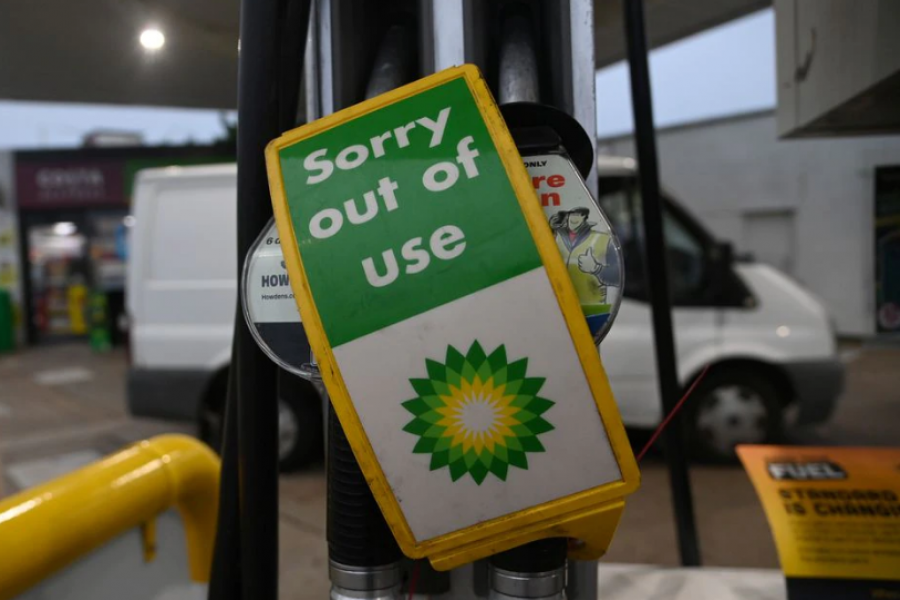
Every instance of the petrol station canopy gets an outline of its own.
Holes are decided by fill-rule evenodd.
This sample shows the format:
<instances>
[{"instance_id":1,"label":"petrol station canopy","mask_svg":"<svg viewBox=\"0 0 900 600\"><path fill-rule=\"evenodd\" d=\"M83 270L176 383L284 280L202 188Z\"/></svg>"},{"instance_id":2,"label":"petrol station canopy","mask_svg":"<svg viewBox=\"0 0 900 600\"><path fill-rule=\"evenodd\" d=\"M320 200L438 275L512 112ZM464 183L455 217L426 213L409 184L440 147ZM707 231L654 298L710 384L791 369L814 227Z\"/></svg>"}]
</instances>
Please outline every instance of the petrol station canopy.
<instances>
[{"instance_id":1,"label":"petrol station canopy","mask_svg":"<svg viewBox=\"0 0 900 600\"><path fill-rule=\"evenodd\" d=\"M78 0L43 0L39 2L8 0L3 3L0 36L0 99L148 105L231 109L236 106L239 11L240 0ZM653 47L669 43L770 5L772 0L645 0L649 39ZM595 52L598 69L624 58L624 36L620 0L596 0L595 5ZM154 26L165 32L165 51L148 53L137 43L141 31Z\"/></svg>"}]
</instances>

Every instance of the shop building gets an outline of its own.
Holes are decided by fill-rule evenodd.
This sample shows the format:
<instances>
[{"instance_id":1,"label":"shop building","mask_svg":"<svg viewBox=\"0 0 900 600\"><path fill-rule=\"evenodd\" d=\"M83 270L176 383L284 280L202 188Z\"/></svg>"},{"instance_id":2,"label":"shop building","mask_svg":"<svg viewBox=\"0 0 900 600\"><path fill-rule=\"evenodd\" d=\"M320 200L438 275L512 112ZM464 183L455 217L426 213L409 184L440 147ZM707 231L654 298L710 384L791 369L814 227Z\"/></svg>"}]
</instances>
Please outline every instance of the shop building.
<instances>
[{"instance_id":1,"label":"shop building","mask_svg":"<svg viewBox=\"0 0 900 600\"><path fill-rule=\"evenodd\" d=\"M0 242L7 231L14 232L15 241L5 246L0 243L0 258L4 269L11 271L1 284L13 290L22 337L28 344L90 336L91 342L100 346L121 343L128 227L133 223L129 212L134 176L140 169L169 166L234 162L234 147L230 143L210 146L103 148L21 151L6 155L4 193L9 195L5 217L0 207Z\"/></svg>"}]
</instances>

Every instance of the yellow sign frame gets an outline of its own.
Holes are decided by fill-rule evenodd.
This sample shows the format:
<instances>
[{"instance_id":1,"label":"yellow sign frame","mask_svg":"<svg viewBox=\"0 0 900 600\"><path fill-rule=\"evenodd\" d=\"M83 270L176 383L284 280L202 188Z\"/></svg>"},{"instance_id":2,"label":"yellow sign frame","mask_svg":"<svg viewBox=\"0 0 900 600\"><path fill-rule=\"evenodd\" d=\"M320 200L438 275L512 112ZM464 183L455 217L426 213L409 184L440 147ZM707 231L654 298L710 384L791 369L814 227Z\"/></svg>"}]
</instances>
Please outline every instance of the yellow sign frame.
<instances>
[{"instance_id":1,"label":"yellow sign frame","mask_svg":"<svg viewBox=\"0 0 900 600\"><path fill-rule=\"evenodd\" d=\"M585 559L597 558L605 552L620 517L623 505L622 498L639 488L640 475L600 358L587 326L580 304L517 149L488 87L476 66L465 65L445 70L290 131L269 143L266 149L267 170L274 212L293 292L313 351L317 359L334 408L372 492L404 554L412 558L428 557L436 568L448 569L533 540L549 537L579 537L583 543L574 547L569 556ZM606 431L621 474L621 479L427 540L417 541L405 519L361 423L329 344L309 286L289 212L279 157L280 150L339 125L458 78L464 79L473 96L503 164L552 285Z\"/></svg>"}]
</instances>

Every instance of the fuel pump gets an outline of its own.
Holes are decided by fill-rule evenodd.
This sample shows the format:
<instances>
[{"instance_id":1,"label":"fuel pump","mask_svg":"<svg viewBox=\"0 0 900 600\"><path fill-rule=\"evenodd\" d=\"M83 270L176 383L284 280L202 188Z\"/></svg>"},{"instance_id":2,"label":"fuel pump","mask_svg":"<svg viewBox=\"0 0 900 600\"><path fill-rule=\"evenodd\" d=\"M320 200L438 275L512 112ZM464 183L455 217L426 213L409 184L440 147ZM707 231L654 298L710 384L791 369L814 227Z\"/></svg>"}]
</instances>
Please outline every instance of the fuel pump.
<instances>
[{"instance_id":1,"label":"fuel pump","mask_svg":"<svg viewBox=\"0 0 900 600\"><path fill-rule=\"evenodd\" d=\"M480 64L488 76L524 163L532 172L529 183L538 189L537 197L551 226L559 250L575 250L564 257L568 274L582 276L584 290L574 288L595 343L600 341L615 317L623 277L619 247L602 211L590 195L594 143L584 130L593 131L593 45L590 0L477 3L428 1L400 3L402 18L392 19L398 12L382 11L381 3L367 3L364 7L339 0L323 0L314 6L304 75L308 116L318 117L388 91L417 77L464 61ZM333 598L395 598L401 586L400 551L390 530L397 534L396 515L388 526L371 492L372 478L359 467L359 449L350 447L348 436L332 412L329 416L329 544ZM560 537L530 536L531 540L511 547L508 541L494 547L509 548L490 557L487 569L460 567L451 571L449 597L563 598L567 583L570 598L596 597L596 570L589 560L566 567L566 556L592 556L580 550L585 540L570 540L571 529L553 529ZM303 344L286 344L256 326L255 338L279 364L304 376L317 379L320 367ZM459 558L436 558L443 567L462 564ZM440 114L423 125L437 135ZM474 150L459 145L457 161ZM244 312L249 323L261 323L249 312ZM411 60L413 46L419 50L419 60ZM288 321L297 324L300 315L289 315ZM251 268L258 244L247 261ZM577 246L591 238L584 250Z\"/></svg>"},{"instance_id":2,"label":"fuel pump","mask_svg":"<svg viewBox=\"0 0 900 600\"><path fill-rule=\"evenodd\" d=\"M627 496L639 486L637 469L571 275L535 196L530 178L478 68L470 65L448 69L281 135L267 146L266 157L278 230L292 288L341 428L330 427L332 437L349 445L359 465L357 478L348 452L347 468L340 471L340 447L329 443L329 534L334 592L382 592L338 583L353 574L389 571L394 553L377 519L379 507L402 552L444 571L493 554L489 574L493 596L553 597L562 593L566 555L595 559L606 551ZM608 230L602 238L577 210L580 221L564 243L598 238L597 253L615 245ZM609 260L589 249L576 263L592 282ZM355 508L340 494L358 480ZM580 178L574 168L568 175L576 191ZM378 506L363 497L369 488ZM569 550L568 537L579 541Z\"/></svg>"}]
</instances>

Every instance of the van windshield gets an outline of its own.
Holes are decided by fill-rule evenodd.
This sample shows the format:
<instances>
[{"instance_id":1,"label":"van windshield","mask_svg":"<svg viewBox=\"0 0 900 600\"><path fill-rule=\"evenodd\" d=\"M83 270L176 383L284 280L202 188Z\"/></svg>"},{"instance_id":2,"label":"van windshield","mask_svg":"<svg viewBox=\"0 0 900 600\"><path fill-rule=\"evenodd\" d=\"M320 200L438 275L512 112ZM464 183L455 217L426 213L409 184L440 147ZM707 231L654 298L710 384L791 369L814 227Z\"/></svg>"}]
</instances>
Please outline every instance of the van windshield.
<instances>
[{"instance_id":1,"label":"van windshield","mask_svg":"<svg viewBox=\"0 0 900 600\"><path fill-rule=\"evenodd\" d=\"M642 257L644 235L643 230L640 192L635 177L599 177L598 201L609 218L619 238L623 250L625 273L624 297L646 301L648 294ZM673 210L669 201L664 199L664 232L666 244L670 284L673 303L677 305L690 305L696 303L706 283L708 272L707 250L708 242L678 212Z\"/></svg>"}]
</instances>

